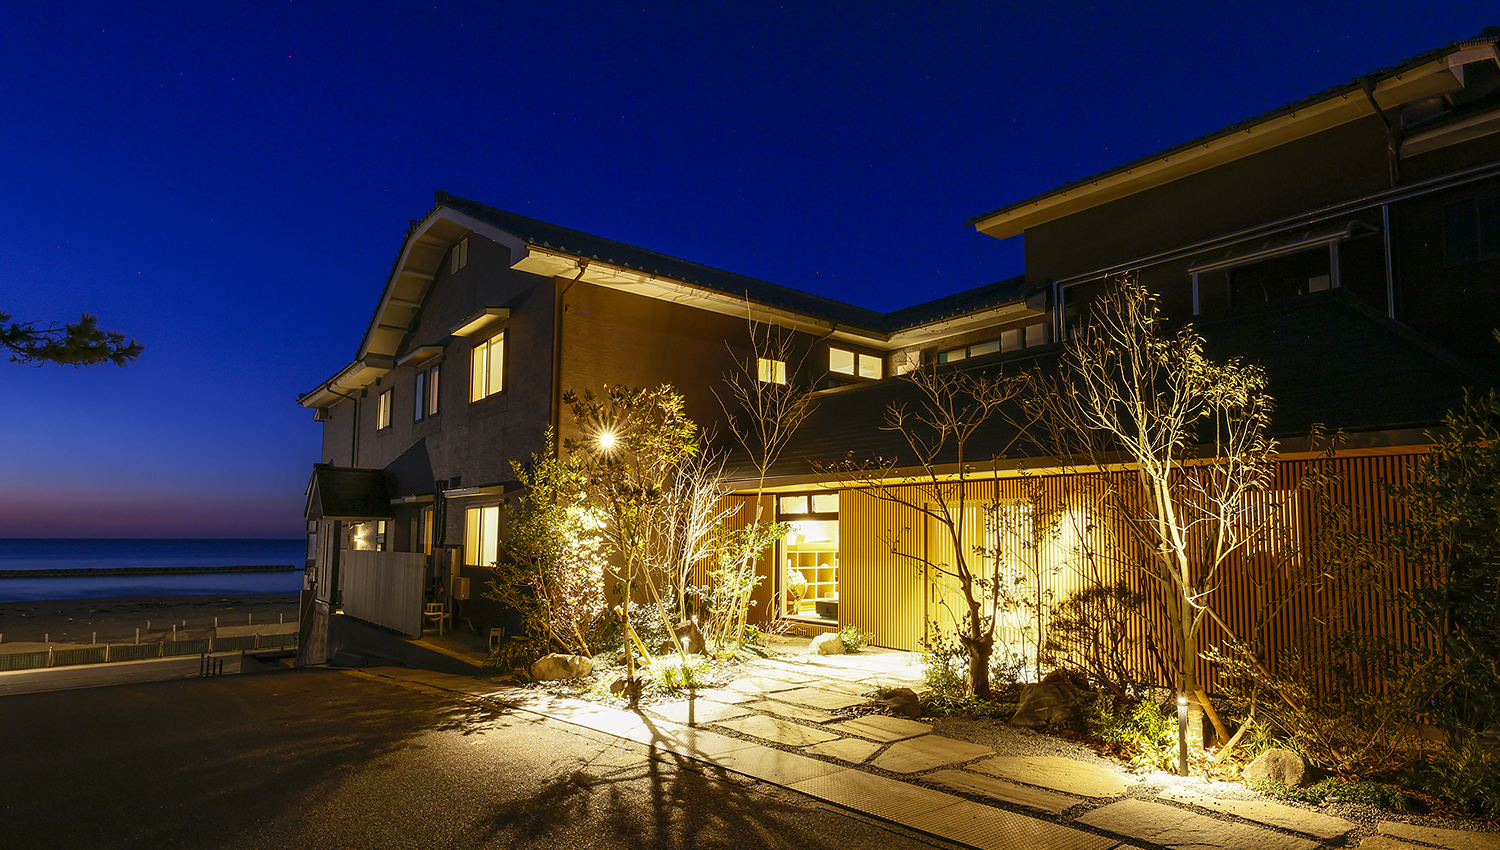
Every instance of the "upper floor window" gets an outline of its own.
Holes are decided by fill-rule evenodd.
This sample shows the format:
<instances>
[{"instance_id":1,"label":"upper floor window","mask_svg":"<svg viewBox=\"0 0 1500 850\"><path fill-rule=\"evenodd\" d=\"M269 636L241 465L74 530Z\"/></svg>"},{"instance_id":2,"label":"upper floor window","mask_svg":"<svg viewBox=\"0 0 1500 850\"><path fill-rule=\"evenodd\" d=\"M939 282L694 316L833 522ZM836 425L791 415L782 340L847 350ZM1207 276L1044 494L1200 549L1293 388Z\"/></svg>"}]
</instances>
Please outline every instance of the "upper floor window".
<instances>
[{"instance_id":1,"label":"upper floor window","mask_svg":"<svg viewBox=\"0 0 1500 850\"><path fill-rule=\"evenodd\" d=\"M1500 195L1487 195L1449 204L1444 207L1444 256L1447 266L1500 257Z\"/></svg>"},{"instance_id":2,"label":"upper floor window","mask_svg":"<svg viewBox=\"0 0 1500 850\"><path fill-rule=\"evenodd\" d=\"M937 363L942 364L956 362L974 357L1003 352L1011 352L1049 343L1049 329L1047 323L1035 323L1022 327L1016 327L1001 331L999 338L978 342L965 346L937 352Z\"/></svg>"},{"instance_id":3,"label":"upper floor window","mask_svg":"<svg viewBox=\"0 0 1500 850\"><path fill-rule=\"evenodd\" d=\"M491 338L476 344L472 352L471 361L471 403L501 392L504 388L504 358L506 333L502 332Z\"/></svg>"},{"instance_id":4,"label":"upper floor window","mask_svg":"<svg viewBox=\"0 0 1500 850\"><path fill-rule=\"evenodd\" d=\"M477 566L492 566L498 562L499 552L500 506L469 507L465 513L465 560L468 565Z\"/></svg>"},{"instance_id":5,"label":"upper floor window","mask_svg":"<svg viewBox=\"0 0 1500 850\"><path fill-rule=\"evenodd\" d=\"M467 265L468 255L468 238L466 237L456 244L451 252L450 273L455 273Z\"/></svg>"},{"instance_id":6,"label":"upper floor window","mask_svg":"<svg viewBox=\"0 0 1500 850\"><path fill-rule=\"evenodd\" d=\"M877 380L883 377L884 366L883 359L878 356L829 345L829 372Z\"/></svg>"},{"instance_id":7,"label":"upper floor window","mask_svg":"<svg viewBox=\"0 0 1500 850\"><path fill-rule=\"evenodd\" d=\"M438 411L439 365L434 365L429 368L416 373L414 381L414 421L420 421L427 417L436 415Z\"/></svg>"},{"instance_id":8,"label":"upper floor window","mask_svg":"<svg viewBox=\"0 0 1500 850\"><path fill-rule=\"evenodd\" d=\"M390 427L392 423L392 410L393 388L380 393L377 400L377 430L382 430Z\"/></svg>"},{"instance_id":9,"label":"upper floor window","mask_svg":"<svg viewBox=\"0 0 1500 850\"><path fill-rule=\"evenodd\" d=\"M786 361L762 357L757 361L758 380L762 383L770 383L782 385L787 384L786 369Z\"/></svg>"}]
</instances>

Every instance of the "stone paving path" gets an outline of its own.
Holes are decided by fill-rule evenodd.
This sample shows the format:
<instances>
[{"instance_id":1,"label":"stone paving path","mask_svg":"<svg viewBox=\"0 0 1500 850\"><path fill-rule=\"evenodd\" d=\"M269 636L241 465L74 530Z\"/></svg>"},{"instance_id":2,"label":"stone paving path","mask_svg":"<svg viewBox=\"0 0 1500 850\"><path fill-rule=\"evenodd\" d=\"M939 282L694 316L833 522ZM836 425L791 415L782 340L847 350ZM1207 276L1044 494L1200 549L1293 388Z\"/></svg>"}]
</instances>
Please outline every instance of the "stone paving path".
<instances>
[{"instance_id":1,"label":"stone paving path","mask_svg":"<svg viewBox=\"0 0 1500 850\"><path fill-rule=\"evenodd\" d=\"M1341 845L1356 825L1344 819L1264 800L1224 799L1170 786L1151 800L1124 798L1138 779L1104 766L1056 756L996 756L990 747L933 734L932 724L881 715L844 718L832 712L863 703L875 686L921 687L920 672L906 653L877 652L848 656L767 659L747 664L747 674L723 688L699 690L693 698L643 707L644 715L519 688L501 688L466 677L402 670L385 674L489 699L674 752L964 844L982 848L1078 848L1082 850L1122 850L1144 844L1180 850L1310 850ZM1500 835L1387 823L1357 846L1370 850L1500 850ZM1061 824L994 807L993 803L1064 819ZM715 733L714 728L730 731L740 738Z\"/></svg>"}]
</instances>

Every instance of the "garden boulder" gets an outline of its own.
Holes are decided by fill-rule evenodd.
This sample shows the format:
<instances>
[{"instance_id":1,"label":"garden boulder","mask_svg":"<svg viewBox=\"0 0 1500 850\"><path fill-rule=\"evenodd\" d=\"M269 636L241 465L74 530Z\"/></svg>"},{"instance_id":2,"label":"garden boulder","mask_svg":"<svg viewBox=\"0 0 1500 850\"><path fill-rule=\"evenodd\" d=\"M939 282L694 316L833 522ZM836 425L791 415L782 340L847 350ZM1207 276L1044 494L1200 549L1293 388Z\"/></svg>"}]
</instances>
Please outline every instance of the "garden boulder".
<instances>
[{"instance_id":1,"label":"garden boulder","mask_svg":"<svg viewBox=\"0 0 1500 850\"><path fill-rule=\"evenodd\" d=\"M702 655L705 651L705 640L701 630L695 622L687 621L678 624L673 628L677 642L689 654Z\"/></svg>"},{"instance_id":2,"label":"garden boulder","mask_svg":"<svg viewBox=\"0 0 1500 850\"><path fill-rule=\"evenodd\" d=\"M818 655L829 655L844 654L845 650L841 636L835 632L826 632L813 638L809 647L811 652Z\"/></svg>"},{"instance_id":3,"label":"garden boulder","mask_svg":"<svg viewBox=\"0 0 1500 850\"><path fill-rule=\"evenodd\" d=\"M590 674L593 670L593 660L584 656L551 653L541 658L531 666L530 672L533 679L539 681L576 679Z\"/></svg>"},{"instance_id":4,"label":"garden boulder","mask_svg":"<svg viewBox=\"0 0 1500 850\"><path fill-rule=\"evenodd\" d=\"M1041 726L1053 721L1065 719L1078 711L1082 700L1090 691L1087 679L1075 673L1064 671L1054 671L1046 676L1041 682L1028 685L1023 689L1017 711L1009 723L1016 726L1029 727Z\"/></svg>"},{"instance_id":5,"label":"garden boulder","mask_svg":"<svg viewBox=\"0 0 1500 850\"><path fill-rule=\"evenodd\" d=\"M1301 756L1294 752L1279 748L1272 748L1263 753L1246 766L1242 775L1246 781L1274 781L1290 787L1299 787L1307 780L1307 765Z\"/></svg>"},{"instance_id":6,"label":"garden boulder","mask_svg":"<svg viewBox=\"0 0 1500 850\"><path fill-rule=\"evenodd\" d=\"M885 697L874 701L873 704L894 715L900 715L915 719L921 717L922 711L918 697L915 692L908 688L903 687L890 690Z\"/></svg>"}]
</instances>

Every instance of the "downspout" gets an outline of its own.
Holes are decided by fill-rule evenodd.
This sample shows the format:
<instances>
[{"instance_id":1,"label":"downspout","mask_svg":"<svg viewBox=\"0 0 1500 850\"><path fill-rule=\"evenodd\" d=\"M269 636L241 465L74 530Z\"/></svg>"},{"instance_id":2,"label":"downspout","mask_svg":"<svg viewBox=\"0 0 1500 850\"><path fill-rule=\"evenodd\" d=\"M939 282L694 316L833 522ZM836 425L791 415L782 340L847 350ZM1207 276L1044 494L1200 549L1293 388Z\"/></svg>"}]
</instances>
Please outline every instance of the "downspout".
<instances>
[{"instance_id":1,"label":"downspout","mask_svg":"<svg viewBox=\"0 0 1500 850\"><path fill-rule=\"evenodd\" d=\"M563 320L566 307L564 300L567 292L581 279L590 261L580 258L577 276L558 291L554 303L553 351L552 364L551 409L550 424L553 434L555 455L561 458L561 438L559 433L560 425L562 349Z\"/></svg>"},{"instance_id":2,"label":"downspout","mask_svg":"<svg viewBox=\"0 0 1500 850\"><path fill-rule=\"evenodd\" d=\"M351 429L351 468L358 468L358 445L360 401L357 396L345 394L333 389L331 382L325 385L324 390L354 402L353 419Z\"/></svg>"},{"instance_id":3,"label":"downspout","mask_svg":"<svg viewBox=\"0 0 1500 850\"><path fill-rule=\"evenodd\" d=\"M1362 89L1375 114L1385 125L1390 185L1394 188L1399 185L1401 179L1400 162L1400 150L1401 134L1399 129L1381 109L1374 96L1375 83L1372 77L1367 76L1359 79Z\"/></svg>"}]
</instances>

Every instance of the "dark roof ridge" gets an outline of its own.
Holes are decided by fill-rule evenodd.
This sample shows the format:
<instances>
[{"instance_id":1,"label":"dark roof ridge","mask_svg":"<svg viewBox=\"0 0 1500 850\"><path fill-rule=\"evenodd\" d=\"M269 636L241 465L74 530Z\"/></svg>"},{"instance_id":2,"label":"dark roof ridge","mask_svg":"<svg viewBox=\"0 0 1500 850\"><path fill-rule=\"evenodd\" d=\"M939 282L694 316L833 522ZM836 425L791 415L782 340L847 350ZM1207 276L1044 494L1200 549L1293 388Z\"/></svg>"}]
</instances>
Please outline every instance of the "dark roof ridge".
<instances>
[{"instance_id":1,"label":"dark roof ridge","mask_svg":"<svg viewBox=\"0 0 1500 850\"><path fill-rule=\"evenodd\" d=\"M1453 41L1444 46L1430 49L1393 65L1375 70L1347 82L1332 86L1307 96L1188 140L1051 188L971 217L964 224L971 227L986 219L1122 172L1133 170L1149 162L1226 137L1281 115L1299 111L1310 105L1339 95L1362 90L1366 82L1376 82L1396 75L1444 54L1461 48L1500 41L1500 37L1482 34L1468 39Z\"/></svg>"}]
</instances>

